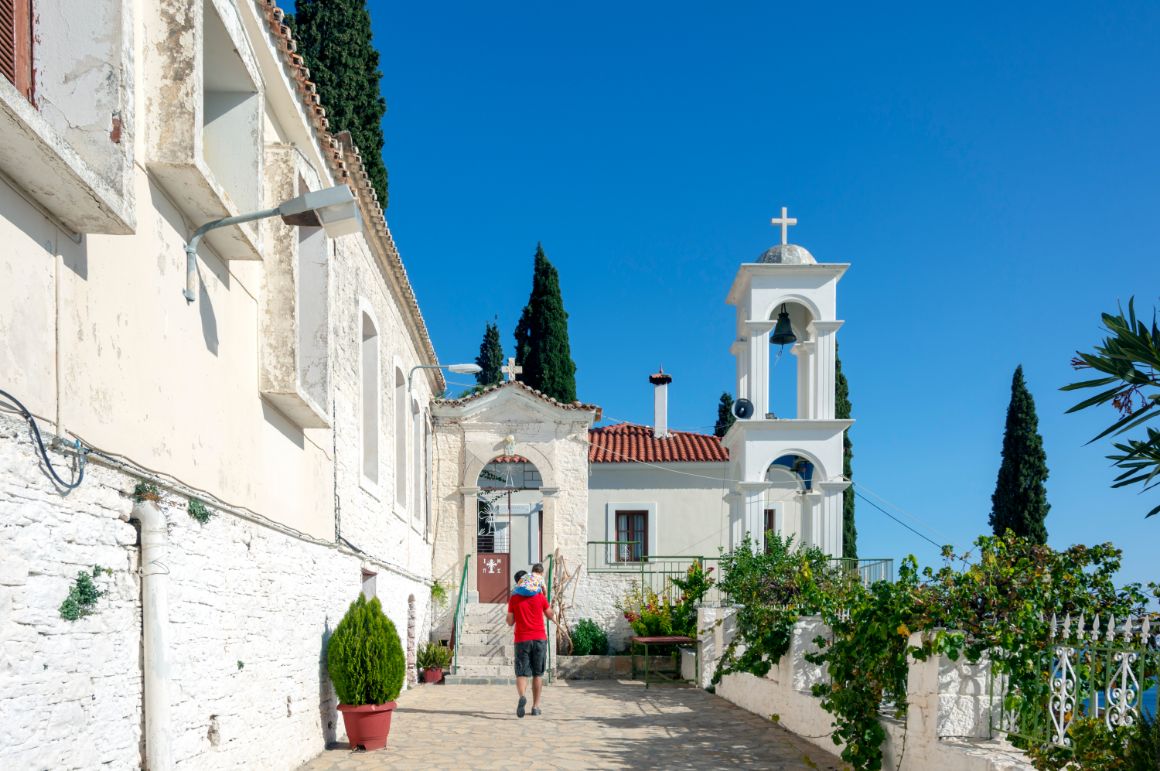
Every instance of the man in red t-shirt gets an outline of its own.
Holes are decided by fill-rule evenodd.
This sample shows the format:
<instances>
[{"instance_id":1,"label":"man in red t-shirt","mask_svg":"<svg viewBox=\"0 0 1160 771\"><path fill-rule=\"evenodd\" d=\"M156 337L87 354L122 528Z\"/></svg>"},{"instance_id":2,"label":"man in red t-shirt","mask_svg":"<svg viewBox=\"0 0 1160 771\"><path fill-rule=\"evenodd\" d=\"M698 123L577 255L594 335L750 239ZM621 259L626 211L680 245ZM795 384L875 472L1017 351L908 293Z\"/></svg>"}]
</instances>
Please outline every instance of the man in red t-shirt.
<instances>
[{"instance_id":1,"label":"man in red t-shirt","mask_svg":"<svg viewBox=\"0 0 1160 771\"><path fill-rule=\"evenodd\" d=\"M507 609L507 624L514 627L515 657L515 670L519 697L516 714L521 718L525 715L527 678L531 677L533 698L532 715L541 715L540 706L542 684L547 652L547 636L544 618L554 621L556 617L544 593L540 592L533 596L523 596L514 593L510 596ZM543 565L538 563L531 568L533 573L543 573ZM521 571L516 576L517 583L521 577Z\"/></svg>"}]
</instances>

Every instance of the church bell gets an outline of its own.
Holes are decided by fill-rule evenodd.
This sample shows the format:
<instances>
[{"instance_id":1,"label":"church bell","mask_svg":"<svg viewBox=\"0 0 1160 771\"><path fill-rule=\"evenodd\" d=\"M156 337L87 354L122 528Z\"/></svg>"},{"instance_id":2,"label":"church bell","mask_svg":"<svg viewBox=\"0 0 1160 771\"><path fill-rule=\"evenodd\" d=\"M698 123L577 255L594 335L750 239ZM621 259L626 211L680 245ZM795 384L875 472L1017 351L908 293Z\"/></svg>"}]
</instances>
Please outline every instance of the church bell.
<instances>
[{"instance_id":1,"label":"church bell","mask_svg":"<svg viewBox=\"0 0 1160 771\"><path fill-rule=\"evenodd\" d=\"M774 345L783 345L795 343L797 339L792 329L785 303L778 317L775 328L770 337L770 343Z\"/></svg>"}]
</instances>

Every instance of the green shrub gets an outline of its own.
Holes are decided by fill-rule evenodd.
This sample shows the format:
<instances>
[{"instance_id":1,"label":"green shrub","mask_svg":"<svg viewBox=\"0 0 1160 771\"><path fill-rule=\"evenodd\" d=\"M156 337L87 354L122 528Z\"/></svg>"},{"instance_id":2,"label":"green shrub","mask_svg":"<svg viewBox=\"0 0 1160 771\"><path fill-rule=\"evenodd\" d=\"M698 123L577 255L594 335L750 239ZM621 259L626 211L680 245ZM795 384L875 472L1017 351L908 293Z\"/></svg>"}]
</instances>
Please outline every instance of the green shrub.
<instances>
[{"instance_id":1,"label":"green shrub","mask_svg":"<svg viewBox=\"0 0 1160 771\"><path fill-rule=\"evenodd\" d=\"M435 642L430 642L420 647L417 654L416 661L418 668L422 670L431 669L445 669L450 665L452 658L452 652L449 647Z\"/></svg>"},{"instance_id":2,"label":"green shrub","mask_svg":"<svg viewBox=\"0 0 1160 771\"><path fill-rule=\"evenodd\" d=\"M113 573L110 569L94 566L91 575L86 571L80 571L71 587L67 596L58 609L59 615L67 621L75 621L92 613L97 601L104 593L93 582L92 578L99 576L102 572Z\"/></svg>"},{"instance_id":3,"label":"green shrub","mask_svg":"<svg viewBox=\"0 0 1160 771\"><path fill-rule=\"evenodd\" d=\"M330 638L327 653L328 670L340 702L347 705L383 704L395 700L401 691L406 667L404 653L395 626L384 613L377 597L369 601L361 594L352 604Z\"/></svg>"},{"instance_id":4,"label":"green shrub","mask_svg":"<svg viewBox=\"0 0 1160 771\"><path fill-rule=\"evenodd\" d=\"M573 645L572 654L577 656L592 655L605 655L608 651L608 639L604 631L594 622L588 619L581 619L570 632Z\"/></svg>"}]
</instances>

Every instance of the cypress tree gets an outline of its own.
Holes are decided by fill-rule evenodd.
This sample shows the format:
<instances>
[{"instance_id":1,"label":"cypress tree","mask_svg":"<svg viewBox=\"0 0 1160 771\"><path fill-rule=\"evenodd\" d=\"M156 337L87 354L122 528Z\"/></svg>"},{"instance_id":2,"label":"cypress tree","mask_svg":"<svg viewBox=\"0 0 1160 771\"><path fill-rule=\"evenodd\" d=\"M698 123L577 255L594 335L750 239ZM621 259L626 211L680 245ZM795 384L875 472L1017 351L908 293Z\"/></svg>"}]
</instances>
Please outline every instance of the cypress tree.
<instances>
[{"instance_id":1,"label":"cypress tree","mask_svg":"<svg viewBox=\"0 0 1160 771\"><path fill-rule=\"evenodd\" d=\"M851 484L843 493L843 558L857 558L857 531L855 521L855 491ZM843 371L836 347L835 390L836 388L835 415L836 419L850 419L852 411L852 405L849 398L849 388L847 379ZM852 442L847 429L843 436L843 473L846 479L852 481Z\"/></svg>"},{"instance_id":2,"label":"cypress tree","mask_svg":"<svg viewBox=\"0 0 1160 771\"><path fill-rule=\"evenodd\" d=\"M1045 483L1048 476L1048 469L1033 398L1026 386L1021 365L1015 369L1011 389L1011 397L1007 413L1001 460L989 521L996 535L1001 535L1008 529L1037 543L1045 544L1048 536L1044 521L1051 506L1047 500Z\"/></svg>"},{"instance_id":3,"label":"cypress tree","mask_svg":"<svg viewBox=\"0 0 1160 771\"><path fill-rule=\"evenodd\" d=\"M482 370L474 375L480 388L500 383L502 378L501 368L504 362L501 340L497 324L490 322L486 325L484 336L475 362Z\"/></svg>"},{"instance_id":4,"label":"cypress tree","mask_svg":"<svg viewBox=\"0 0 1160 771\"><path fill-rule=\"evenodd\" d=\"M717 418L714 430L714 435L718 437L723 437L728 431L735 421L735 417L732 411L734 400L732 396L729 392L723 392L720 398L717 410Z\"/></svg>"},{"instance_id":5,"label":"cypress tree","mask_svg":"<svg viewBox=\"0 0 1160 771\"><path fill-rule=\"evenodd\" d=\"M521 381L564 404L576 401L575 364L571 357L566 313L561 295L558 272L546 257L541 244L537 244L534 261L533 282L531 293L515 330L516 354L517 364L523 367Z\"/></svg>"},{"instance_id":6,"label":"cypress tree","mask_svg":"<svg viewBox=\"0 0 1160 771\"><path fill-rule=\"evenodd\" d=\"M381 124L387 106L380 89L379 54L373 45L370 15L363 0L297 0L295 15L288 15L297 43L297 52L302 56L318 89L332 132L349 131L361 154L362 160L383 209L387 208L387 173L382 157L384 139Z\"/></svg>"}]
</instances>

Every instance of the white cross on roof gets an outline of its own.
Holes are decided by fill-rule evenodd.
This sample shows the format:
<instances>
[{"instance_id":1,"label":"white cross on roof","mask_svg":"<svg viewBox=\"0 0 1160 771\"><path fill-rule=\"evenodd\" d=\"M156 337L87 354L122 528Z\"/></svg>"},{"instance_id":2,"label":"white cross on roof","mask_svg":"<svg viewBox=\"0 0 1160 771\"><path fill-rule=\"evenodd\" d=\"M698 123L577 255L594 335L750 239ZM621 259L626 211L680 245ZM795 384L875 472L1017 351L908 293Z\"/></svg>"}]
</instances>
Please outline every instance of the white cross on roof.
<instances>
[{"instance_id":1,"label":"white cross on roof","mask_svg":"<svg viewBox=\"0 0 1160 771\"><path fill-rule=\"evenodd\" d=\"M787 214L787 207L782 206L781 209L781 216L771 219L772 225L781 227L781 244L785 246L788 242L788 227L796 225L798 221L796 218L789 218Z\"/></svg>"},{"instance_id":2,"label":"white cross on roof","mask_svg":"<svg viewBox=\"0 0 1160 771\"><path fill-rule=\"evenodd\" d=\"M523 367L516 365L514 357L509 357L505 366L501 367L501 371L506 377L506 382L511 382L515 380L517 375L521 374L523 371Z\"/></svg>"}]
</instances>

